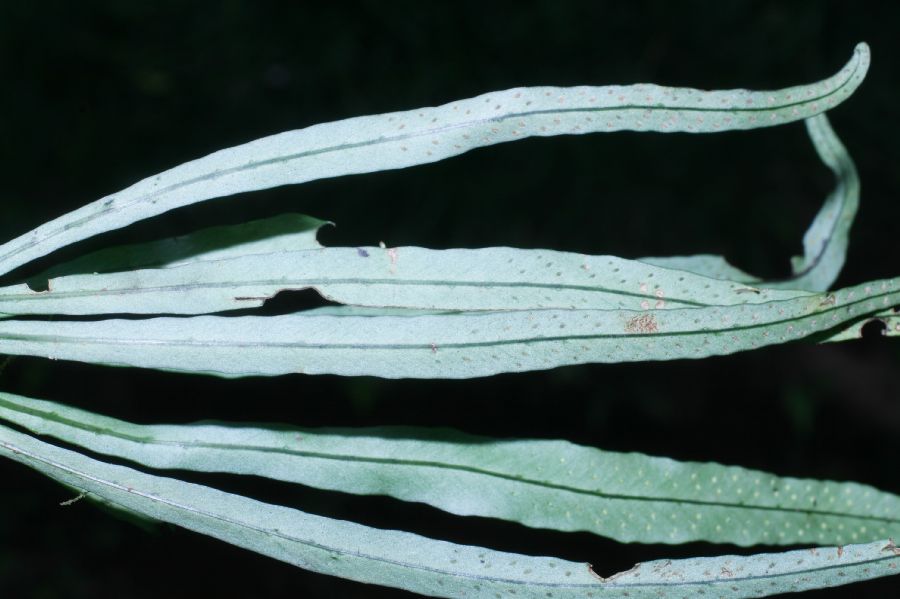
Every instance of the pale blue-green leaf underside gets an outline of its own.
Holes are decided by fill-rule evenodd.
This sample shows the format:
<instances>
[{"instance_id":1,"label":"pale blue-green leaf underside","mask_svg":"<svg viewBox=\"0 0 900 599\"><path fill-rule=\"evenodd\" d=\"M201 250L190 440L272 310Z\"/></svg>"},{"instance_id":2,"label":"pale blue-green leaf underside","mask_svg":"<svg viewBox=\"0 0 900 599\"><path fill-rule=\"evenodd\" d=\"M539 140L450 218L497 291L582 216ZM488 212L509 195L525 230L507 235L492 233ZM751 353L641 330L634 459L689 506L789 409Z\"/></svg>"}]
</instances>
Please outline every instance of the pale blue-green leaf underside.
<instances>
[{"instance_id":1,"label":"pale blue-green leaf underside","mask_svg":"<svg viewBox=\"0 0 900 599\"><path fill-rule=\"evenodd\" d=\"M291 373L357 375L371 375L390 378L467 378L588 363L683 359L722 355L803 339L844 327L869 314L900 304L900 279L886 279L837 291L757 304L648 310L532 310L444 313L415 316L382 316L378 317L294 314L265 317L198 316L186 318L161 317L136 320L113 319L85 322L0 320L0 349L1 353L45 356L49 358L231 376L278 375Z\"/></svg>"},{"instance_id":2,"label":"pale blue-green leaf underside","mask_svg":"<svg viewBox=\"0 0 900 599\"><path fill-rule=\"evenodd\" d=\"M0 450L13 460L21 462L82 493L132 512L192 530L313 571L442 597L476 597L517 596L533 598L610 597L660 598L694 596L700 593L729 598L752 597L838 585L899 573L900 557L894 544L885 540L873 543L748 556L728 556L647 562L603 579L588 564L495 551L487 548L458 545L399 531L384 530L317 516L174 479L150 475L120 466L110 465L67 450L61 449L0 426Z\"/></svg>"},{"instance_id":3,"label":"pale blue-green leaf underside","mask_svg":"<svg viewBox=\"0 0 900 599\"><path fill-rule=\"evenodd\" d=\"M218 197L323 178L401 168L438 161L476 148L529 137L624 130L703 133L764 127L805 119L822 113L849 97L862 81L871 61L867 44L858 44L848 64L832 77L813 84L772 91L725 90L707 91L642 84L628 86L536 87L510 89L450 103L438 107L352 118L279 134L213 153L143 180L130 187L64 215L0 246L0 275L69 244L183 206Z\"/></svg>"},{"instance_id":4,"label":"pale blue-green leaf underside","mask_svg":"<svg viewBox=\"0 0 900 599\"><path fill-rule=\"evenodd\" d=\"M609 256L591 256L557 251L504 248L433 250L414 247L386 248L364 247L356 248L328 248L249 255L219 260L197 260L180 266L98 275L76 275L49 280L49 290L37 292L23 284L0 289L0 314L200 314L260 306L280 291L313 288L326 298L342 304L371 307L469 311L545 309L660 309L760 303L806 296L805 292L761 289Z\"/></svg>"},{"instance_id":5,"label":"pale blue-green leaf underside","mask_svg":"<svg viewBox=\"0 0 900 599\"><path fill-rule=\"evenodd\" d=\"M48 435L94 452L134 461L148 467L255 475L353 494L384 494L403 500L422 502L455 514L499 518L535 527L600 534L623 542L674 543L701 541L739 544L842 544L900 536L900 498L864 485L779 477L767 473L709 463L688 463L638 454L613 453L560 441L524 440L497 440L445 430L397 427L361 429L302 429L209 423L190 425L136 425L56 403L0 393L0 417L40 435Z\"/></svg>"}]
</instances>

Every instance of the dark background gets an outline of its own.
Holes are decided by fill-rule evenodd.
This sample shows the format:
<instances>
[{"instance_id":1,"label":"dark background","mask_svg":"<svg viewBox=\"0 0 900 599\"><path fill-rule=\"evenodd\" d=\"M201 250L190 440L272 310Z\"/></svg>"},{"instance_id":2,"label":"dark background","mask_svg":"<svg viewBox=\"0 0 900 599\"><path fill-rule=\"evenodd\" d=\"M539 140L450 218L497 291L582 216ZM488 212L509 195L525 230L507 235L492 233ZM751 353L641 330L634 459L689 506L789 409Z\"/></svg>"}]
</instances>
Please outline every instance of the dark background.
<instances>
[{"instance_id":1,"label":"dark background","mask_svg":"<svg viewBox=\"0 0 900 599\"><path fill-rule=\"evenodd\" d=\"M832 122L859 164L864 196L840 286L899 274L893 255L900 223L896 93L900 90L900 3L800 2L246 2L4 2L0 8L0 152L0 238L6 239L154 173L221 148L277 132L351 116L433 105L513 86L651 82L707 88L772 88L817 80L836 72L860 39L871 43L874 61L868 79L852 99L832 112ZM562 438L598 447L760 468L784 475L858 481L900 493L900 344L882 338L826 347L794 345L700 361L582 366L469 381L409 381L299 376L235 381L22 358L10 360L0 378L5 391L61 401L138 422L185 422L207 419L349 426L400 424L449 427L499 437ZM819 162L800 123L774 129L700 136L627 133L536 139L483 149L441 163L405 170L322 181L219 200L177 211L55 255L54 260L111 243L173 235L204 226L299 210L339 224L320 235L328 245L390 244L441 248L507 245L626 256L716 252L759 275L783 276L807 226L833 182ZM0 593L4 597L392 597L406 594L309 573L170 526L143 529L83 502L61 509L68 491L15 463L0 463ZM311 512L493 548L590 561L606 575L645 559L747 551L729 546L623 545L589 535L545 532L485 519L452 517L423 506L223 476L187 477ZM897 578L811 593L809 597L897 596ZM309 298L280 298L268 310L291 310Z\"/></svg>"}]
</instances>

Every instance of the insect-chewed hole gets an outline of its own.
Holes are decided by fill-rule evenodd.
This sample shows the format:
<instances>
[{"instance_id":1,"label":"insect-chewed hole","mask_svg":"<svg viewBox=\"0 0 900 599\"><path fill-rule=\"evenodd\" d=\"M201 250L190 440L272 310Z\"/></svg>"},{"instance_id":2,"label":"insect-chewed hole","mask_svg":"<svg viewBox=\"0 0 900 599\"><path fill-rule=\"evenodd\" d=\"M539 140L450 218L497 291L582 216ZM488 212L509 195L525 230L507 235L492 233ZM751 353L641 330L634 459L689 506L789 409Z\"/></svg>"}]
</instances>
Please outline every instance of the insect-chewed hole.
<instances>
[{"instance_id":1,"label":"insect-chewed hole","mask_svg":"<svg viewBox=\"0 0 900 599\"><path fill-rule=\"evenodd\" d=\"M887 325L883 320L875 318L868 321L862 326L860 334L863 339L875 339L885 335L887 329Z\"/></svg>"},{"instance_id":2,"label":"insect-chewed hole","mask_svg":"<svg viewBox=\"0 0 900 599\"><path fill-rule=\"evenodd\" d=\"M262 307L254 311L254 314L269 316L288 314L328 306L336 306L341 304L327 300L318 293L314 288L298 290L283 290L265 301Z\"/></svg>"},{"instance_id":3,"label":"insect-chewed hole","mask_svg":"<svg viewBox=\"0 0 900 599\"><path fill-rule=\"evenodd\" d=\"M26 284L29 289L34 292L44 292L48 291L50 287L48 279L44 278L33 278L26 281Z\"/></svg>"}]
</instances>

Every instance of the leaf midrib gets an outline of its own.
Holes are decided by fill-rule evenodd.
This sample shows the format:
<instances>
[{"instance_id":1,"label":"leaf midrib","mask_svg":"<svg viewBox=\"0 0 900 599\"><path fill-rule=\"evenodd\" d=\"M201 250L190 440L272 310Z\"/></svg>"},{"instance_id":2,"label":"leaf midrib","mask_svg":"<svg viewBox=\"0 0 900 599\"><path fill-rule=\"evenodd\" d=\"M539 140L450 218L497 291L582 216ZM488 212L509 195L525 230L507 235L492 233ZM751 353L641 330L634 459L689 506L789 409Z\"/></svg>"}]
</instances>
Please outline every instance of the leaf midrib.
<instances>
[{"instance_id":1,"label":"leaf midrib","mask_svg":"<svg viewBox=\"0 0 900 599\"><path fill-rule=\"evenodd\" d=\"M856 60L853 69L839 85L824 93L794 102L762 107L731 107L727 108L701 107L679 107L660 105L651 106L638 104L609 107L594 107L525 111L500 116L433 128L418 132L379 138L352 143L335 145L264 160L248 162L242 165L220 170L163 187L124 203L109 205L103 210L69 222L66 226L25 242L0 257L1 263L64 232L107 214L117 213L150 199L191 185L240 172L254 170L268 165L291 161L305 157L399 141L443 133L455 129L472 127L510 119L549 114L561 114L579 112L587 113L632 110L646 110L663 111L752 113L779 110L822 100L832 96L851 83L860 66L859 52L855 51L853 56Z\"/></svg>"},{"instance_id":2,"label":"leaf midrib","mask_svg":"<svg viewBox=\"0 0 900 599\"><path fill-rule=\"evenodd\" d=\"M312 349L355 349L396 350L433 349L432 343L367 343L316 343L281 341L276 342L266 341L163 339L112 337L102 337L24 334L17 334L0 331L0 340L64 343L90 343L100 345L129 345L205 347L307 348ZM768 328L791 323L815 316L821 316L880 298L900 294L898 290L886 290L837 306L821 309L816 312L752 324L733 326L725 328L710 328L694 330L666 332L585 334L581 335L564 335L472 342L441 343L440 347L458 349L515 345L526 345L573 340L621 339L638 338L654 339L659 338L722 334ZM453 316L462 315L475 318L484 314L479 312L454 312ZM631 310L596 310L600 312L618 312L638 314L649 313ZM854 318L865 318L866 312L846 319L835 321L834 327ZM312 316L308 318L329 318L329 316ZM741 306L720 306L725 309ZM797 300L781 300L788 303ZM821 331L811 331L810 335ZM684 308L690 311L697 308ZM535 310L536 312L553 310ZM212 315L205 318L217 318Z\"/></svg>"},{"instance_id":3,"label":"leaf midrib","mask_svg":"<svg viewBox=\"0 0 900 599\"><path fill-rule=\"evenodd\" d=\"M654 295L596 286L560 283L547 283L503 281L447 280L380 278L342 278L328 279L314 278L268 279L191 283L150 286L136 286L108 289L98 289L75 291L54 291L32 292L25 294L0 294L0 301L16 302L21 301L37 301L98 296L140 294L145 293L191 291L203 289L239 288L257 286L275 287L282 286L287 290L293 287L316 288L334 285L361 285L426 286L442 287L505 288L524 288L594 292L643 299L659 300L659 297ZM664 301L696 307L710 307L714 305L691 300L667 297Z\"/></svg>"},{"instance_id":4,"label":"leaf midrib","mask_svg":"<svg viewBox=\"0 0 900 599\"><path fill-rule=\"evenodd\" d=\"M656 583L622 583L614 581L590 584L554 583L478 575L460 571L451 571L387 558L370 554L333 547L288 535L279 530L267 530L217 514L187 506L131 487L127 487L80 471L74 468L40 456L6 441L0 441L0 446L50 467L119 491L137 495L149 501L163 504L184 512L193 513L237 527L251 530L264 536L273 536L295 543L325 551L421 571L473 580L478 580L523 586L536 586L548 588L620 588L683 586L701 585L706 586L728 583L795 576L808 572L822 572L836 569L873 564L896 559L893 555L858 561L848 564L837 564L799 570L760 575L735 577L725 580L664 582Z\"/></svg>"},{"instance_id":5,"label":"leaf midrib","mask_svg":"<svg viewBox=\"0 0 900 599\"><path fill-rule=\"evenodd\" d=\"M128 433L95 425L63 416L56 413L23 406L0 399L0 406L10 410L22 413L97 435L113 437L139 445L152 444L185 448L198 448L214 450L259 452L346 462L355 462L408 467L412 468L421 467L460 471L540 487L606 499L680 504L729 508L743 510L752 510L826 516L882 522L892 524L900 523L900 519L871 515L861 515L845 512L794 507L756 505L731 502L669 497L632 495L591 490L548 481L542 481L487 469L464 465L425 460L413 460L306 451L266 446L168 440ZM121 422L127 428L145 428L131 423ZM141 462L133 458L125 458L132 461Z\"/></svg>"}]
</instances>

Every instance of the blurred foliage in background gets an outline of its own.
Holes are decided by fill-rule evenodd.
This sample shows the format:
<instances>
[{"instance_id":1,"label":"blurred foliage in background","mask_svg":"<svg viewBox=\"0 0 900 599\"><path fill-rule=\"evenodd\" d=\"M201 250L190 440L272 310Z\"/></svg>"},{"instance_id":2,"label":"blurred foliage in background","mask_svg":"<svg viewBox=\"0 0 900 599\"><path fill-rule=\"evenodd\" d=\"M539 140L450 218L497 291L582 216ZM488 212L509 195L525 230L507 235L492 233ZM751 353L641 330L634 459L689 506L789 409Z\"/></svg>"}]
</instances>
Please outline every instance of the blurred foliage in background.
<instances>
[{"instance_id":1,"label":"blurred foliage in background","mask_svg":"<svg viewBox=\"0 0 900 599\"><path fill-rule=\"evenodd\" d=\"M898 274L894 252L900 229L900 121L895 104L900 85L900 3L794 2L274 2L229 0L206 2L107 1L5 2L0 8L0 163L3 167L1 236L6 239L142 178L200 155L261 136L329 120L436 104L515 86L651 82L707 88L772 88L824 78L842 64L855 42L865 39L873 48L873 70L856 96L829 116L860 167L864 198L839 286ZM586 366L468 381L399 381L296 376L236 381L19 358L7 362L0 383L5 391L52 399L138 422L188 422L201 419L283 422L306 426L400 424L452 427L493 436L562 438L607 449L744 465L786 475L855 480L900 493L900 417L899 346L874 339L832 347L787 346L702 361ZM438 248L506 245L624 256L718 253L757 275L782 276L831 183L799 123L779 128L705 136L624 133L526 140L410 170L327 180L219 200L167 215L55 254L56 259L112 243L161 237L288 211L301 211L338 223L319 236L328 245L416 245ZM62 598L240 596L400 596L399 592L319 576L171 527L142 528L83 503L58 508L68 492L19 465L0 463L0 592L5 597ZM219 476L193 476L198 480L311 512L507 550L588 560L606 574L649 559L734 551L713 546L625 546L584 534L547 533L487 520L461 519L419 506ZM891 578L807 595L821 597L892 595L898 583ZM268 311L293 310L314 300L297 293L273 302Z\"/></svg>"}]
</instances>

